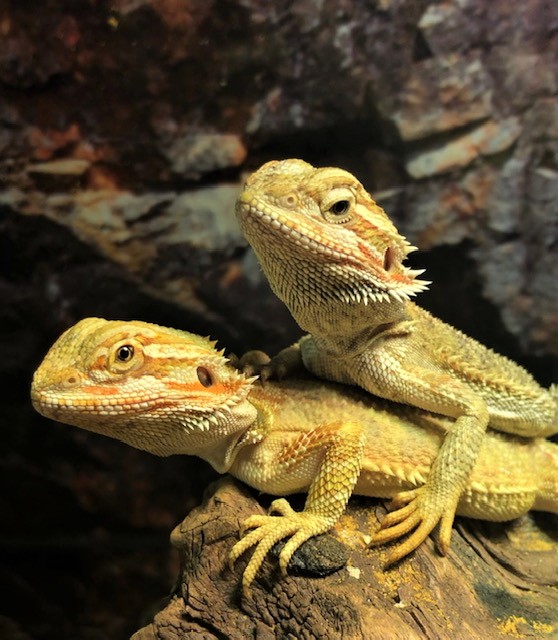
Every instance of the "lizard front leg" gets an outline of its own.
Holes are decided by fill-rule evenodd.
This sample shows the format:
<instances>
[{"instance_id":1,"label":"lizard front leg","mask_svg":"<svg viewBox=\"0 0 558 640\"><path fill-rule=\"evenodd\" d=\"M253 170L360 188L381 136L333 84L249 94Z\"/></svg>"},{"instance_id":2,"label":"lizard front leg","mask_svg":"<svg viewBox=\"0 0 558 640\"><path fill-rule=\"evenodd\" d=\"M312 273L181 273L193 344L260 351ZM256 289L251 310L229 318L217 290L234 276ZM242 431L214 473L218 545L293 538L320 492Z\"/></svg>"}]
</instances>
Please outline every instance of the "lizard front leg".
<instances>
[{"instance_id":1,"label":"lizard front leg","mask_svg":"<svg viewBox=\"0 0 558 640\"><path fill-rule=\"evenodd\" d=\"M231 566L249 547L256 546L242 577L242 588L245 595L249 592L250 586L270 549L280 540L290 536L279 556L279 565L284 575L292 555L306 540L329 530L341 517L360 473L365 442L365 431L362 425L356 423L338 424L334 423L316 428L297 436L295 440L284 447L277 457L275 467L265 486L272 488L275 477L279 484L286 474L305 474L309 468L315 465L316 456L321 458L315 477L311 483L303 512L295 512L285 499L274 500L270 507L269 515L253 515L244 522L240 541L234 545L230 555ZM253 530L244 536L247 529Z\"/></svg>"},{"instance_id":2,"label":"lizard front leg","mask_svg":"<svg viewBox=\"0 0 558 640\"><path fill-rule=\"evenodd\" d=\"M256 350L249 351L244 354L235 365L247 375L258 375L263 383L270 379L282 380L304 371L304 366L301 358L300 341L290 346L285 348L271 358L264 352Z\"/></svg>"},{"instance_id":3,"label":"lizard front leg","mask_svg":"<svg viewBox=\"0 0 558 640\"><path fill-rule=\"evenodd\" d=\"M446 435L426 481L422 487L398 494L392 501L392 506L397 508L384 518L381 531L376 534L374 543L379 544L394 540L412 531L412 535L393 549L386 564L392 564L417 548L438 524L437 547L444 556L449 549L453 522L458 503L469 476L476 461L489 420L488 409L483 399L475 394L463 384L447 375L427 370L417 370L413 376L411 393L404 401L426 409L454 417L455 422ZM403 369L399 374L405 381L407 372Z\"/></svg>"},{"instance_id":4,"label":"lizard front leg","mask_svg":"<svg viewBox=\"0 0 558 640\"><path fill-rule=\"evenodd\" d=\"M383 333L375 347L356 356L334 357L318 348L317 344L309 341L301 344L304 362L316 375L342 382L355 384L378 396L400 403L417 407L454 418L455 422L447 434L425 484L420 488L398 494L391 503L397 510L387 515L383 523L384 529L374 536L377 544L394 540L416 529L409 538L394 549L388 559L388 564L395 562L417 548L436 526L440 525L438 540L439 550L445 554L450 546L452 525L460 496L476 461L489 420L489 413L485 400L465 383L440 369L426 357L420 360L415 351L406 344L385 339L408 335L415 325L409 322Z\"/></svg>"}]
</instances>

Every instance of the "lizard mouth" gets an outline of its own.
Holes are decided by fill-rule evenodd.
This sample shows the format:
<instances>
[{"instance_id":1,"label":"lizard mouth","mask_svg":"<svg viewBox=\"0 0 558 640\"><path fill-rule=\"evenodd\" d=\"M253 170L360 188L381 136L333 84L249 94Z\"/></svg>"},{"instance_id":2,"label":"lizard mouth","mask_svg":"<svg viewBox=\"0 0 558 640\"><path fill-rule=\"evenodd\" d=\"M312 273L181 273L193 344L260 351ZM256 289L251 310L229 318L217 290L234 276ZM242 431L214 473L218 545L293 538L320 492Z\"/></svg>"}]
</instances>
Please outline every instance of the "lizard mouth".
<instances>
[{"instance_id":1,"label":"lizard mouth","mask_svg":"<svg viewBox=\"0 0 558 640\"><path fill-rule=\"evenodd\" d=\"M117 417L129 415L132 411L137 415L165 405L165 399L158 395L143 399L137 402L128 402L125 398L111 397L110 401L104 398L95 398L91 395L83 393L65 397L59 397L44 390L32 389L31 398L34 409L46 417L57 419L68 417L73 414L91 414L109 417Z\"/></svg>"}]
</instances>

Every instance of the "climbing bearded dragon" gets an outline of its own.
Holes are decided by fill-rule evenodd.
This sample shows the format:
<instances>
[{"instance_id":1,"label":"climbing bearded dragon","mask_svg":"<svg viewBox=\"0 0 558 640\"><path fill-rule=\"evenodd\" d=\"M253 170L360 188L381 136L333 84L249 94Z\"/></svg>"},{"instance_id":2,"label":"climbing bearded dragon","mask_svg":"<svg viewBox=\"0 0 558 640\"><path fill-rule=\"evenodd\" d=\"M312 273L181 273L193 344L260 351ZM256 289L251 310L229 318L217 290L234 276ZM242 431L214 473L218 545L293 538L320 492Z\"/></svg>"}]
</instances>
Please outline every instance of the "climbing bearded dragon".
<instances>
[{"instance_id":1,"label":"climbing bearded dragon","mask_svg":"<svg viewBox=\"0 0 558 640\"><path fill-rule=\"evenodd\" d=\"M286 304L301 328L309 333L299 343L281 352L272 362L271 369L258 370L263 375L295 367L301 361L308 370L325 379L356 385L382 398L436 412L452 419L425 484L398 494L376 542L392 541L412 531L411 535L394 549L388 561L393 563L416 548L438 524L438 548L442 554L449 548L452 524L460 497L477 459L488 424L496 430L527 437L547 436L558 432L558 388L542 389L522 367L489 349L410 302L408 298L424 290L431 283L417 278L423 270L410 270L402 262L414 249L352 174L337 168L317 168L299 159L268 162L248 178L237 205L237 215L244 234L252 246L275 293ZM408 456L413 456L412 443L408 443Z\"/></svg>"},{"instance_id":2,"label":"climbing bearded dragon","mask_svg":"<svg viewBox=\"0 0 558 640\"><path fill-rule=\"evenodd\" d=\"M31 393L34 408L47 417L111 437L156 455L189 454L201 457L221 473L228 472L260 491L282 496L306 490L308 494L303 512L295 512L283 497L272 502L269 515L253 515L244 522L243 530L252 530L231 548L231 563L255 544L255 549L242 577L243 591L247 592L269 550L280 539L289 538L280 555L279 564L284 573L293 553L306 540L330 529L341 516L352 492L366 496L390 497L402 490L415 490L428 477L445 431L452 425L449 419L414 408L388 403L350 387L308 378L262 384L234 368L210 340L188 333L143 322L122 322L88 317L66 331L54 344L35 373ZM499 521L515 518L531 509L558 512L558 447L544 440L526 440L490 432L484 439L473 471L465 485L457 505L457 513L471 517Z\"/></svg>"}]
</instances>

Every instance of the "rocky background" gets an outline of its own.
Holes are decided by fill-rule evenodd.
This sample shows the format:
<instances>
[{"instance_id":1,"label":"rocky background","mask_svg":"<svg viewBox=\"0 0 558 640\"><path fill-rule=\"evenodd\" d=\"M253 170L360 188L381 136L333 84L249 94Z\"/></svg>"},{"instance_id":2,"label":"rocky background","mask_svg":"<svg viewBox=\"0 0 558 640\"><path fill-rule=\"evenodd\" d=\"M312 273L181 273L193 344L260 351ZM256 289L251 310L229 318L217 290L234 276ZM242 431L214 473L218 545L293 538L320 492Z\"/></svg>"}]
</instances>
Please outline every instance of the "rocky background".
<instances>
[{"instance_id":1,"label":"rocky background","mask_svg":"<svg viewBox=\"0 0 558 640\"><path fill-rule=\"evenodd\" d=\"M448 0L442 3L425 0L307 0L266 3L255 0L0 0L0 381L3 392L0 461L1 580L0 635L7 638L125 638L149 618L149 605L169 591L177 570L167 542L170 530L198 500L212 472L192 458L160 460L95 436L40 419L28 405L30 375L54 339L71 324L88 315L153 321L213 336L235 352L257 347L273 352L295 340L299 332L288 313L272 295L234 220L234 200L246 174L271 158L299 157L319 165L340 165L357 175L421 252L413 255L413 266L425 268L434 285L418 302L463 330L526 365L544 385L558 379L558 6L554 0Z\"/></svg>"}]
</instances>

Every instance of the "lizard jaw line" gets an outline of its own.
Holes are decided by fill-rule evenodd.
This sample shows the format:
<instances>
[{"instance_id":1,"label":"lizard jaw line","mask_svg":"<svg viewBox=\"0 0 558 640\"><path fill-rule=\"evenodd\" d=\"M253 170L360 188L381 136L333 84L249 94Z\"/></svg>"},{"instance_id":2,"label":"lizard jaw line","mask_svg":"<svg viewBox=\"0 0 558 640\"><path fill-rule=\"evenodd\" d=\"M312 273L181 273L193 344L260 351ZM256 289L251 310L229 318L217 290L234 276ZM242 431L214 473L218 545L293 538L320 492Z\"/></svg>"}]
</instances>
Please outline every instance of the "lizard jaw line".
<instances>
[{"instance_id":1,"label":"lizard jaw line","mask_svg":"<svg viewBox=\"0 0 558 640\"><path fill-rule=\"evenodd\" d=\"M241 203L241 207L249 224L261 222L268 229L291 239L296 246L301 247L317 255L323 255L329 258L353 264L358 271L360 267L360 262L355 260L351 254L341 252L315 240L295 229L263 203L259 203L259 207L253 204ZM343 296L343 301L347 303L367 304L377 302L402 302L429 288L430 281L415 279L425 270L414 270L408 269L407 274L410 279L410 284L393 288L389 287L383 288L377 285L364 293L356 293Z\"/></svg>"},{"instance_id":2,"label":"lizard jaw line","mask_svg":"<svg viewBox=\"0 0 558 640\"><path fill-rule=\"evenodd\" d=\"M35 408L42 414L50 418L55 411L57 413L68 409L76 413L86 414L91 413L108 416L120 416L129 415L130 410L140 412L150 409L159 396L155 396L150 398L145 398L129 401L113 397L101 400L91 398L84 395L77 397L57 397L52 395L46 391L36 391L32 397L32 402Z\"/></svg>"},{"instance_id":3,"label":"lizard jaw line","mask_svg":"<svg viewBox=\"0 0 558 640\"><path fill-rule=\"evenodd\" d=\"M86 416L90 415L116 418L138 416L157 408L163 409L169 401L159 394L130 400L116 397L97 399L88 397L84 394L78 397L58 397L45 391L34 391L32 395L32 404L39 413L49 418L63 421L64 414L68 412L74 415ZM231 412L237 405L244 401L251 386L244 392L234 394L226 398L222 404L213 408L196 407L194 416L187 420L179 420L184 431L193 432L197 430L207 431L212 427L217 427L227 419L227 413ZM258 377L252 376L246 379L251 383Z\"/></svg>"}]
</instances>

